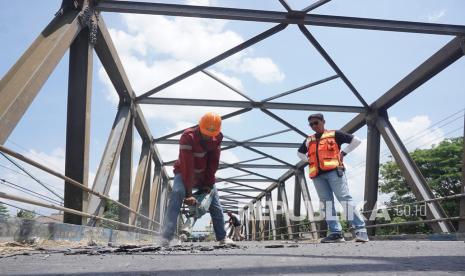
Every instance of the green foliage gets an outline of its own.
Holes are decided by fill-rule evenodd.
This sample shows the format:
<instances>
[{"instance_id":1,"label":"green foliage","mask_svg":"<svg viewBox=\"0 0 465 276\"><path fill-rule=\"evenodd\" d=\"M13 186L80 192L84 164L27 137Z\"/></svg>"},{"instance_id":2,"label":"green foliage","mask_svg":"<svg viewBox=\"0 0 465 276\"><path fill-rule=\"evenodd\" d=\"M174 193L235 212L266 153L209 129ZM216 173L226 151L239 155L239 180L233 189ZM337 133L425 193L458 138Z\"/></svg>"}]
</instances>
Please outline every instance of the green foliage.
<instances>
[{"instance_id":1,"label":"green foliage","mask_svg":"<svg viewBox=\"0 0 465 276\"><path fill-rule=\"evenodd\" d=\"M117 204L113 202L109 201L106 201L103 217L109 219L113 220L118 221L119 217L119 208ZM102 221L100 225L102 226L100 227L116 229L119 227L113 223Z\"/></svg>"},{"instance_id":2,"label":"green foliage","mask_svg":"<svg viewBox=\"0 0 465 276\"><path fill-rule=\"evenodd\" d=\"M460 193L462 171L463 137L459 137L444 140L440 144L429 149L418 149L411 153L412 158L416 163L431 189L436 197L441 197L448 196ZM405 179L401 174L400 169L394 161L389 161L380 166L381 181L380 182L380 191L391 195L391 199L387 204L388 206L409 204L417 201ZM397 209L388 211L395 222L401 218L407 221L418 220L426 217L410 213L401 212ZM458 209L459 200L447 200L440 203L449 216L458 216L459 208ZM426 226L421 224L417 225L399 226L395 231L405 233L429 232L431 230ZM393 230L377 229L377 233L385 233ZM411 210L419 206L411 205Z\"/></svg>"},{"instance_id":3,"label":"green foliage","mask_svg":"<svg viewBox=\"0 0 465 276\"><path fill-rule=\"evenodd\" d=\"M29 219L34 219L36 215L35 214L34 212L25 210L20 210L17 212L17 216L18 218Z\"/></svg>"},{"instance_id":4,"label":"green foliage","mask_svg":"<svg viewBox=\"0 0 465 276\"><path fill-rule=\"evenodd\" d=\"M9 213L7 207L2 203L0 203L0 216L4 216L8 217L9 215Z\"/></svg>"}]
</instances>

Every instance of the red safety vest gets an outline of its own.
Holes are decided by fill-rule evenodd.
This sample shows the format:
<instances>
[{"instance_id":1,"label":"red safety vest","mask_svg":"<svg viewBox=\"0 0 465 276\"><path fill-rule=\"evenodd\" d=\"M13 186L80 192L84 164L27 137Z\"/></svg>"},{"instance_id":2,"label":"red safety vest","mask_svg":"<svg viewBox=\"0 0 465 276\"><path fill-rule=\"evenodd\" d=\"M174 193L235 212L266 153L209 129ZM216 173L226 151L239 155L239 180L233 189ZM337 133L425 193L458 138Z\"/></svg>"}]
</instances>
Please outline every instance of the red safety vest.
<instances>
[{"instance_id":1,"label":"red safety vest","mask_svg":"<svg viewBox=\"0 0 465 276\"><path fill-rule=\"evenodd\" d=\"M315 135L308 137L308 148L309 170L310 179L318 176L319 170L328 171L337 168L340 164L340 150L335 138L335 131L325 131L319 140L316 139Z\"/></svg>"}]
</instances>

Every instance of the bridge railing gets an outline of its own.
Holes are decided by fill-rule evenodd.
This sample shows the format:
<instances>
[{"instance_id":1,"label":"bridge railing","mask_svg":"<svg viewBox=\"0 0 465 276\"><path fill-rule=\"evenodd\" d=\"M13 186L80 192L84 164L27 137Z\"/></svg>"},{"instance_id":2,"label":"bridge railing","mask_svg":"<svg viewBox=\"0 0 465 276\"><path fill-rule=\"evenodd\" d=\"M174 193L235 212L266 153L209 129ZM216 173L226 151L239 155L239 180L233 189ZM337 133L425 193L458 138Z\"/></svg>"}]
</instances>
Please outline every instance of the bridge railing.
<instances>
[{"instance_id":1,"label":"bridge railing","mask_svg":"<svg viewBox=\"0 0 465 276\"><path fill-rule=\"evenodd\" d=\"M155 226L161 226L160 222L154 220L134 210L130 207L110 198L110 197L100 193L80 183L33 160L12 150L0 145L0 152L4 153L28 164L49 174L59 178L82 190L83 191L101 198L102 200L110 202L114 204L119 208L121 208L130 212L140 219L148 221L152 227L148 228L144 228L134 225L110 219L97 215L65 207L59 205L42 202L15 195L0 192L0 198L11 200L43 207L81 216L96 221L102 221L130 229L136 229L155 234L161 231L154 231Z\"/></svg>"},{"instance_id":2,"label":"bridge railing","mask_svg":"<svg viewBox=\"0 0 465 276\"><path fill-rule=\"evenodd\" d=\"M249 240L304 239L313 239L313 235L317 234L321 237L327 232L326 225L326 221L322 218L316 220L299 222L291 220L293 231L287 231L291 228L287 226L281 226L272 228L270 220L273 219L276 224L277 218L270 217L269 214L264 214L261 221L253 220L246 221L246 223L252 226L251 228L256 230L243 235ZM399 222L382 223L366 225L367 229L383 228L434 223L448 221L465 221L465 216L448 216L444 218L436 219L425 219L426 215L426 204L433 202L449 200L455 200L465 198L465 193L456 194L427 200L423 200L402 204L387 206L381 208L360 212L363 214L370 214L381 211L387 212L392 209L403 208L407 206L414 205L423 204L424 209L420 212L420 216L412 216L406 212L404 213L413 219L411 220ZM311 230L311 223L315 223L318 225L317 230ZM346 229L351 232L355 230L352 228ZM454 230L459 233L459 228ZM397 234L402 234L402 232L398 232ZM375 223L377 218L372 222ZM418 214L418 212L414 212L414 214ZM344 219L344 215L340 217ZM253 228L252 224L256 224ZM265 225L270 229L266 229ZM282 222L277 224L283 224Z\"/></svg>"}]
</instances>

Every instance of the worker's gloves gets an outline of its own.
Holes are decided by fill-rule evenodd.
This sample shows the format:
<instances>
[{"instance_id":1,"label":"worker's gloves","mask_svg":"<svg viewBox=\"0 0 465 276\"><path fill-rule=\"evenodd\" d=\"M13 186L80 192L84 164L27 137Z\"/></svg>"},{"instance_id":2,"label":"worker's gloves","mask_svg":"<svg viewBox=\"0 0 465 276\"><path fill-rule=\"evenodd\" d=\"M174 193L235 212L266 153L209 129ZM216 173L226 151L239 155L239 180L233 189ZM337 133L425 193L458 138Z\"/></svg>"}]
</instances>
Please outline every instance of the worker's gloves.
<instances>
[{"instance_id":1,"label":"worker's gloves","mask_svg":"<svg viewBox=\"0 0 465 276\"><path fill-rule=\"evenodd\" d=\"M185 204L191 206L195 206L197 203L197 201L195 197L191 196L190 196L186 198L185 197L184 202Z\"/></svg>"}]
</instances>

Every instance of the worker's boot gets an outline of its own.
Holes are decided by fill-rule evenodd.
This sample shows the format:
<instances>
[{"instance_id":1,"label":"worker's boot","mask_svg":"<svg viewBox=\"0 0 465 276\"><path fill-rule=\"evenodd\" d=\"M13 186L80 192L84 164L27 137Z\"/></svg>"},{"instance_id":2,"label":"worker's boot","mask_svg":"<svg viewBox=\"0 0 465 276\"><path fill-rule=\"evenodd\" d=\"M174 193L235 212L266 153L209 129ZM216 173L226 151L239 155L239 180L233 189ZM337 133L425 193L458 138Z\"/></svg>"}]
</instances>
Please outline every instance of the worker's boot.
<instances>
[{"instance_id":1,"label":"worker's boot","mask_svg":"<svg viewBox=\"0 0 465 276\"><path fill-rule=\"evenodd\" d=\"M227 237L225 238L224 239L219 241L219 245L235 245L234 241Z\"/></svg>"},{"instance_id":2,"label":"worker's boot","mask_svg":"<svg viewBox=\"0 0 465 276\"><path fill-rule=\"evenodd\" d=\"M167 239L162 237L159 242L159 246L163 247L168 248L170 244L170 240Z\"/></svg>"},{"instance_id":3,"label":"worker's boot","mask_svg":"<svg viewBox=\"0 0 465 276\"><path fill-rule=\"evenodd\" d=\"M369 240L368 235L366 231L359 231L355 232L355 241L358 242L368 242Z\"/></svg>"},{"instance_id":4,"label":"worker's boot","mask_svg":"<svg viewBox=\"0 0 465 276\"><path fill-rule=\"evenodd\" d=\"M321 240L321 243L336 243L345 242L345 240L342 234L343 233L331 233L326 237Z\"/></svg>"}]
</instances>

